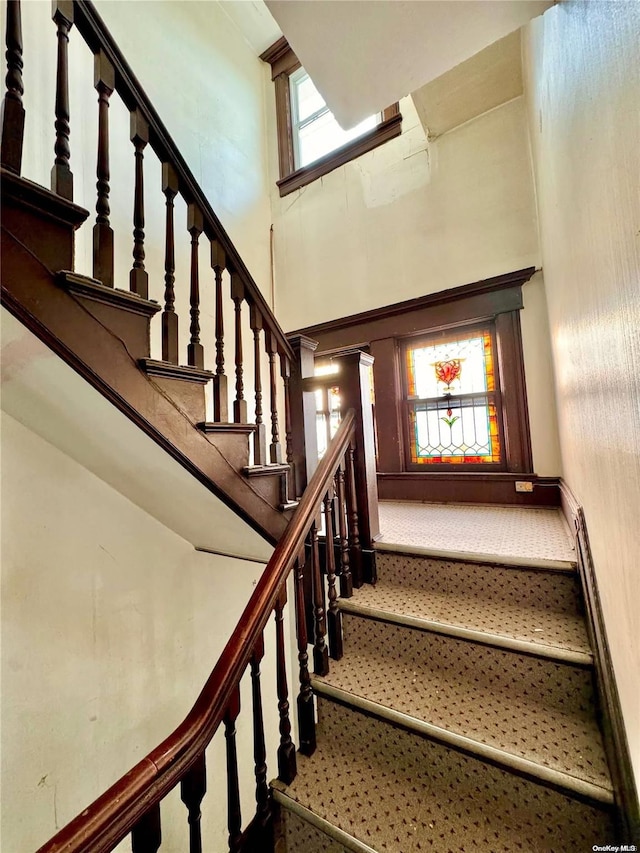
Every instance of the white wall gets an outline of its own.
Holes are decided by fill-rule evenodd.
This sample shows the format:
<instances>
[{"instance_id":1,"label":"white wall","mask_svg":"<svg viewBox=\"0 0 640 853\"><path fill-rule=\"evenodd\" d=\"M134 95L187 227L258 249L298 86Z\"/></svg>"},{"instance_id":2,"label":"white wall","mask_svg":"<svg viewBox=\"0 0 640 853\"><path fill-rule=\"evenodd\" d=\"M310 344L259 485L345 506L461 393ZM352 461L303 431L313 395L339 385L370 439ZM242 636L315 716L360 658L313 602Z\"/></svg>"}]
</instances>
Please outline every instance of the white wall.
<instances>
[{"instance_id":1,"label":"white wall","mask_svg":"<svg viewBox=\"0 0 640 853\"><path fill-rule=\"evenodd\" d=\"M276 311L284 328L292 329L441 290L539 263L532 176L528 154L525 106L520 97L457 128L428 143L410 97L402 100L403 130L402 135L280 200L272 173L272 192L276 261ZM277 169L277 160L271 156L272 169ZM275 127L271 127L270 138L275 140Z\"/></svg>"},{"instance_id":2,"label":"white wall","mask_svg":"<svg viewBox=\"0 0 640 853\"><path fill-rule=\"evenodd\" d=\"M276 269L276 314L287 330L438 291L539 263L536 214L524 99L519 97L428 142L410 97L402 101L403 135L282 199L272 187ZM543 280L539 274L524 289L525 308L521 314L535 472L546 477L561 474ZM272 173L278 162L272 149ZM275 139L273 121L270 138Z\"/></svg>"},{"instance_id":3,"label":"white wall","mask_svg":"<svg viewBox=\"0 0 640 853\"><path fill-rule=\"evenodd\" d=\"M591 2L562 2L528 27L525 41L526 87L537 188L542 255L550 321L564 477L584 508L613 661L636 775L640 780L640 706L637 699L640 680L640 635L638 631L640 466L640 266L638 248L640 217L640 66L638 59L640 8L635 2Z\"/></svg>"},{"instance_id":4,"label":"white wall","mask_svg":"<svg viewBox=\"0 0 640 853\"><path fill-rule=\"evenodd\" d=\"M38 847L172 731L188 711L216 661L262 571L260 564L201 553L95 476L4 412L2 423L2 851L27 851ZM219 733L208 753L209 791L203 805L205 847L212 850L227 849L224 737ZM255 812L249 684L244 683L238 736L243 786L244 817L247 821ZM277 703L275 692L273 630L268 628L262 681L271 774L276 775ZM164 809L163 834L168 851L187 848L186 814L175 792Z\"/></svg>"}]
</instances>

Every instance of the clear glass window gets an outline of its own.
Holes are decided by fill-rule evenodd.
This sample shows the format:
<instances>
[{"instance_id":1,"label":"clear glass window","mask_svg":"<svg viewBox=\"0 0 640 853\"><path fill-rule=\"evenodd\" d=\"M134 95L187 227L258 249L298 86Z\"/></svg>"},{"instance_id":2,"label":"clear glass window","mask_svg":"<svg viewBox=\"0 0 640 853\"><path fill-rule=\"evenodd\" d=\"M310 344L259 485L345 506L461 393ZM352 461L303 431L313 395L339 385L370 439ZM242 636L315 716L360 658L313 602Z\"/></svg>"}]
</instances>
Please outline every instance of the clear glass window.
<instances>
[{"instance_id":1,"label":"clear glass window","mask_svg":"<svg viewBox=\"0 0 640 853\"><path fill-rule=\"evenodd\" d=\"M376 128L380 120L380 114L376 114L366 119L349 131L343 131L304 69L300 68L289 77L290 87L295 165L296 169L305 167L333 151Z\"/></svg>"}]
</instances>

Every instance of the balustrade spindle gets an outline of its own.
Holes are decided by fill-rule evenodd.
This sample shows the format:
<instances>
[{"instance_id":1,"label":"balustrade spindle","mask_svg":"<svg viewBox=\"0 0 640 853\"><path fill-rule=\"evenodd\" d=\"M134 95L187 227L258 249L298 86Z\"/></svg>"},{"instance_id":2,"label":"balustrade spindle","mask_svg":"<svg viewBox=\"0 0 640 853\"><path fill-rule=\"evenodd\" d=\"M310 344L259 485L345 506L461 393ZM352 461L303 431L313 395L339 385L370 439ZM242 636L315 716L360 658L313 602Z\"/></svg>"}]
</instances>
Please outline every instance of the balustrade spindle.
<instances>
[{"instance_id":1,"label":"balustrade spindle","mask_svg":"<svg viewBox=\"0 0 640 853\"><path fill-rule=\"evenodd\" d=\"M280 354L281 366L281 376L283 380L284 392L285 422L285 439L286 461L289 467L287 479L287 499L291 501L296 498L294 485L296 481L294 467L291 414L290 384L291 372L291 365L289 359L286 355Z\"/></svg>"},{"instance_id":2,"label":"balustrade spindle","mask_svg":"<svg viewBox=\"0 0 640 853\"><path fill-rule=\"evenodd\" d=\"M199 304L200 300L199 287L199 255L198 248L200 235L203 230L203 214L195 204L188 204L187 229L191 236L191 265L190 288L190 342L188 346L188 365L204 370L204 349L200 341Z\"/></svg>"},{"instance_id":3,"label":"balustrade spindle","mask_svg":"<svg viewBox=\"0 0 640 853\"><path fill-rule=\"evenodd\" d=\"M19 0L8 0L6 14L6 58L7 62L6 91L2 104L0 142L0 157L2 166L14 173L19 175L21 171L25 117L22 97L24 93L22 72L23 66L23 48L21 18L21 9Z\"/></svg>"},{"instance_id":4,"label":"balustrade spindle","mask_svg":"<svg viewBox=\"0 0 640 853\"><path fill-rule=\"evenodd\" d=\"M310 553L312 576L314 623L314 631L315 639L313 652L314 666L314 674L322 676L327 675L329 671L328 652L325 638L326 634L325 599L324 584L320 564L318 541L318 531L315 521L311 528L310 534L311 546Z\"/></svg>"},{"instance_id":5,"label":"balustrade spindle","mask_svg":"<svg viewBox=\"0 0 640 853\"><path fill-rule=\"evenodd\" d=\"M256 801L257 807L255 820L258 827L261 844L266 847L267 835L271 825L271 810L267 775L266 752L260 678L260 663L264 655L264 640L262 634L254 649L251 660L252 703L253 711L254 756L256 787Z\"/></svg>"},{"instance_id":6,"label":"balustrade spindle","mask_svg":"<svg viewBox=\"0 0 640 853\"><path fill-rule=\"evenodd\" d=\"M72 0L54 0L52 17L57 27L57 62L55 112L55 123L56 139L54 149L56 157L51 172L51 188L53 192L69 200L73 200L73 177L70 167L70 122L68 58L69 33L73 23L74 8Z\"/></svg>"},{"instance_id":7,"label":"balustrade spindle","mask_svg":"<svg viewBox=\"0 0 640 853\"><path fill-rule=\"evenodd\" d=\"M296 616L296 628L298 652L300 691L297 698L299 741L299 751L304 755L311 756L316 749L315 713L312 690L308 663L308 640L306 622L304 587L304 571L305 563L303 559L297 558L294 569Z\"/></svg>"},{"instance_id":8,"label":"balustrade spindle","mask_svg":"<svg viewBox=\"0 0 640 853\"><path fill-rule=\"evenodd\" d=\"M110 212L109 198L110 192L109 139L109 99L115 87L115 71L103 50L94 55L94 85L98 92L98 102L99 106L98 123L97 183L96 222L93 229L93 277L101 281L104 286L114 287L114 240L109 218Z\"/></svg>"},{"instance_id":9,"label":"balustrade spindle","mask_svg":"<svg viewBox=\"0 0 640 853\"><path fill-rule=\"evenodd\" d=\"M330 655L335 660L340 660L343 655L342 628L342 615L337 603L334 532L334 498L333 491L331 488L326 494L323 502L326 534L325 541L326 573L328 584L328 600L327 625Z\"/></svg>"},{"instance_id":10,"label":"balustrade spindle","mask_svg":"<svg viewBox=\"0 0 640 853\"><path fill-rule=\"evenodd\" d=\"M270 462L279 464L282 463L282 451L279 436L279 428L277 402L277 372L276 368L277 342L275 335L268 329L265 335L269 360L270 394L271 418L271 432L272 440L270 446Z\"/></svg>"},{"instance_id":11,"label":"balustrade spindle","mask_svg":"<svg viewBox=\"0 0 640 853\"><path fill-rule=\"evenodd\" d=\"M205 754L204 750L197 760L182 778L181 783L181 799L188 811L188 818L190 841L189 853L202 853L201 822L201 804L207 789Z\"/></svg>"},{"instance_id":12,"label":"balustrade spindle","mask_svg":"<svg viewBox=\"0 0 640 853\"><path fill-rule=\"evenodd\" d=\"M339 577L340 587L340 594L342 598L347 598L352 597L353 591L353 581L350 566L347 513L345 490L345 478L342 464L336 472L336 490L338 501L338 527L340 562L340 573Z\"/></svg>"},{"instance_id":13,"label":"balustrade spindle","mask_svg":"<svg viewBox=\"0 0 640 853\"><path fill-rule=\"evenodd\" d=\"M242 325L241 308L244 297L244 286L238 274L231 272L231 296L234 303L235 313L235 357L236 379L236 398L233 405L234 423L247 423L247 404L244 398L243 363L242 338Z\"/></svg>"},{"instance_id":14,"label":"balustrade spindle","mask_svg":"<svg viewBox=\"0 0 640 853\"><path fill-rule=\"evenodd\" d=\"M229 836L228 841L230 853L238 853L241 848L241 828L242 822L241 815L240 798L235 724L240 710L240 688L236 686L224 716L224 721L226 745L227 771L228 801L228 824Z\"/></svg>"},{"instance_id":15,"label":"balustrade spindle","mask_svg":"<svg viewBox=\"0 0 640 853\"><path fill-rule=\"evenodd\" d=\"M362 551L359 533L356 484L355 482L354 449L351 443L347 451L346 479L347 505L350 561L353 584L356 588L360 588L363 583L362 558Z\"/></svg>"},{"instance_id":16,"label":"balustrade spindle","mask_svg":"<svg viewBox=\"0 0 640 853\"><path fill-rule=\"evenodd\" d=\"M173 364L178 364L179 360L178 345L178 316L175 310L175 249L174 226L174 200L178 192L179 186L178 177L171 163L162 163L162 190L166 198L165 268L165 290L164 297L165 303L162 315L162 359Z\"/></svg>"},{"instance_id":17,"label":"balustrade spindle","mask_svg":"<svg viewBox=\"0 0 640 853\"><path fill-rule=\"evenodd\" d=\"M263 420L262 397L261 362L260 333L263 328L263 317L253 304L250 309L250 325L253 331L254 341L255 381L255 418L256 430L254 434L254 465L265 465L267 461L266 446L266 430Z\"/></svg>"},{"instance_id":18,"label":"balustrade spindle","mask_svg":"<svg viewBox=\"0 0 640 853\"><path fill-rule=\"evenodd\" d=\"M291 726L289 713L288 690L286 668L284 632L284 608L287 598L284 586L275 604L276 642L277 688L279 720L280 744L277 751L278 769L278 778L286 784L290 784L295 778L297 771L295 746L291 738Z\"/></svg>"},{"instance_id":19,"label":"balustrade spindle","mask_svg":"<svg viewBox=\"0 0 640 853\"><path fill-rule=\"evenodd\" d=\"M133 828L131 832L131 841L132 853L156 853L160 847L162 838L161 831L160 803L157 803L149 809L145 815L141 818Z\"/></svg>"},{"instance_id":20,"label":"balustrade spindle","mask_svg":"<svg viewBox=\"0 0 640 853\"><path fill-rule=\"evenodd\" d=\"M216 357L216 370L213 382L214 414L214 422L228 423L228 399L227 378L224 371L224 320L222 286L222 273L226 266L226 256L224 250L215 239L211 244L211 262L215 277L215 335Z\"/></svg>"},{"instance_id":21,"label":"balustrade spindle","mask_svg":"<svg viewBox=\"0 0 640 853\"><path fill-rule=\"evenodd\" d=\"M143 151L149 140L149 125L139 109L135 109L130 115L130 137L134 147L135 155L135 188L134 192L133 231L133 264L130 274L130 291L146 299L148 298L148 274L145 269L144 230L145 221L144 210L144 188Z\"/></svg>"}]
</instances>

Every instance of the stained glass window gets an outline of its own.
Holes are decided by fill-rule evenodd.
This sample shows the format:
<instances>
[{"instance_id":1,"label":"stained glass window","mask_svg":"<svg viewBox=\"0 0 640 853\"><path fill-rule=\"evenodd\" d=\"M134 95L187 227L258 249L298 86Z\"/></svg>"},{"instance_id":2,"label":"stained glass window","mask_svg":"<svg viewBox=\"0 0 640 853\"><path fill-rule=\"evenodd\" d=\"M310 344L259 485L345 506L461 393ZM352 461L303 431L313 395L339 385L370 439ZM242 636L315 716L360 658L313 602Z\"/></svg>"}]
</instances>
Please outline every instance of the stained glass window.
<instances>
[{"instance_id":1,"label":"stained glass window","mask_svg":"<svg viewBox=\"0 0 640 853\"><path fill-rule=\"evenodd\" d=\"M500 434L497 408L493 337L489 328L450 336L442 335L407 345L405 350L410 460L413 465L443 464L496 464L502 461Z\"/></svg>"}]
</instances>

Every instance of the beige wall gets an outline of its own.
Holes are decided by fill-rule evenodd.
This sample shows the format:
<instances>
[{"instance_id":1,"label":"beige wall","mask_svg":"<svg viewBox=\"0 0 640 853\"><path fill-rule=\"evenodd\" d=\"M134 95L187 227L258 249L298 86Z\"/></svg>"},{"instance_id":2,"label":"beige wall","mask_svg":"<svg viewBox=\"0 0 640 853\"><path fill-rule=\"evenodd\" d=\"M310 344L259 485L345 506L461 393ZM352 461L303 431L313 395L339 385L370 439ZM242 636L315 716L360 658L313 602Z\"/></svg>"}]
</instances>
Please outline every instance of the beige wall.
<instances>
[{"instance_id":1,"label":"beige wall","mask_svg":"<svg viewBox=\"0 0 640 853\"><path fill-rule=\"evenodd\" d=\"M640 268L638 250L640 215L640 69L638 58L640 6L633 2L592 2L562 2L530 25L525 38L526 84L538 199L542 255L550 320L564 476L585 511L610 646L636 774L640 779L640 707L637 694L640 681L640 634L638 630L638 597L640 586L640 537L638 519L640 504Z\"/></svg>"},{"instance_id":2,"label":"beige wall","mask_svg":"<svg viewBox=\"0 0 640 853\"><path fill-rule=\"evenodd\" d=\"M287 330L411 298L539 263L535 202L524 99L519 97L428 142L410 97L402 100L403 135L282 199L272 187L276 270L276 314ZM524 289L525 308L521 313L534 466L539 475L554 476L561 474L543 276L537 275ZM272 149L272 170L278 166Z\"/></svg>"},{"instance_id":3,"label":"beige wall","mask_svg":"<svg viewBox=\"0 0 640 853\"><path fill-rule=\"evenodd\" d=\"M2 414L2 851L27 851L38 847L172 731L188 711L216 661L262 571L260 564L201 553L87 470L8 415ZM223 735L219 733L208 753L209 791L203 805L205 846L210 850L226 849L226 807ZM250 686L245 678L238 732L245 820L255 812L252 748ZM278 735L272 628L268 628L262 678L270 767L273 776ZM184 849L187 827L184 808L175 792L164 807L163 838L168 850Z\"/></svg>"},{"instance_id":4,"label":"beige wall","mask_svg":"<svg viewBox=\"0 0 640 853\"><path fill-rule=\"evenodd\" d=\"M410 97L402 100L403 128L402 135L280 200L272 178L272 198L276 261L276 311L284 328L292 329L433 292L539 263L534 196L528 152L525 107L520 97L457 128L428 143ZM270 127L270 138L275 141L275 127ZM271 156L272 167L277 169L277 160Z\"/></svg>"}]
</instances>

